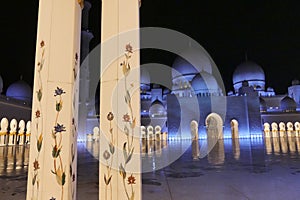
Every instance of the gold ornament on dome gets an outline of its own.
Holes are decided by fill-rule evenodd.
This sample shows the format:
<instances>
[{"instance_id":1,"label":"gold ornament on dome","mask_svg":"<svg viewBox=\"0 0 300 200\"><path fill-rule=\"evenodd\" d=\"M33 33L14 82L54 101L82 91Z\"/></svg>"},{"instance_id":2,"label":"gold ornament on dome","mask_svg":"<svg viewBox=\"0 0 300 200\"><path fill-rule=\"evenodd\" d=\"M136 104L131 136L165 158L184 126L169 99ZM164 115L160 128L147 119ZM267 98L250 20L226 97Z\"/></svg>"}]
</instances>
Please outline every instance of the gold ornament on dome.
<instances>
[{"instance_id":1,"label":"gold ornament on dome","mask_svg":"<svg viewBox=\"0 0 300 200\"><path fill-rule=\"evenodd\" d=\"M78 2L83 10L84 7L84 0L78 0Z\"/></svg>"}]
</instances>

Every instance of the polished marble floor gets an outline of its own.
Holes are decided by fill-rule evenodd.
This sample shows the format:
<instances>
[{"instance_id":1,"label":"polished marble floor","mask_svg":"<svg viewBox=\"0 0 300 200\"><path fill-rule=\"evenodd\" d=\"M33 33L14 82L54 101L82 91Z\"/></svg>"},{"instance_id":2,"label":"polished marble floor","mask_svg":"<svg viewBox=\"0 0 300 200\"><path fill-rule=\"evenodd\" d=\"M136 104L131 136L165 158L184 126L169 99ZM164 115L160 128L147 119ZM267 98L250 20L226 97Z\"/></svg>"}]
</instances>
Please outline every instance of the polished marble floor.
<instances>
[{"instance_id":1,"label":"polished marble floor","mask_svg":"<svg viewBox=\"0 0 300 200\"><path fill-rule=\"evenodd\" d=\"M142 145L142 160L144 172L142 176L142 186L143 200L151 200L155 199L166 200L204 200L208 199L217 200L241 200L245 199L258 200L294 200L300 198L300 138L271 138L267 139L259 138L253 139L241 139L237 140L225 139L217 142L210 151L204 151L203 147L207 145L205 141L199 140L196 146L190 141L186 141L178 142L174 141L149 143ZM0 147L0 186L1 188L0 199L11 200L20 200L25 199L26 193L27 170L28 162L29 146L11 146L7 147ZM86 143L78 143L78 176L77 199L82 199L87 198L90 200L98 199L98 142L88 142ZM201 151L199 159L194 159L193 154L195 151L195 147Z\"/></svg>"}]
</instances>

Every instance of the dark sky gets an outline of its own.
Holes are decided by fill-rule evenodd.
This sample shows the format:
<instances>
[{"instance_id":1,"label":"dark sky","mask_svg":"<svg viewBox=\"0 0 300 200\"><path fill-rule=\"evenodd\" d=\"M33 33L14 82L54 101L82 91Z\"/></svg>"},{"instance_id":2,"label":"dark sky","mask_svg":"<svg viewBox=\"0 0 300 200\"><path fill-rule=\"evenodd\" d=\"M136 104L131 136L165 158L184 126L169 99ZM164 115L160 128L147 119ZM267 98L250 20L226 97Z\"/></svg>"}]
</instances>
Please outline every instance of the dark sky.
<instances>
[{"instance_id":1,"label":"dark sky","mask_svg":"<svg viewBox=\"0 0 300 200\"><path fill-rule=\"evenodd\" d=\"M245 60L245 52L247 52L248 59L256 62L265 69L267 87L273 87L277 93L285 93L292 80L296 78L300 80L300 0L251 0L235 1L195 0L142 0L142 4L140 20L141 27L153 26L173 29L181 32L193 38L206 49L217 65L223 78L227 91L232 89L232 74L236 66ZM35 51L38 5L38 0L30 1L11 1L5 8L1 18L2 35L1 40L1 62L0 73L5 83L5 88L11 83L19 79L22 74L25 81L32 84ZM91 12L90 30L95 34L92 45L99 44L99 9L101 0L90 0L94 3ZM142 52L142 63L150 62L160 62L171 65L173 57L167 54L163 55L159 52Z\"/></svg>"}]
</instances>

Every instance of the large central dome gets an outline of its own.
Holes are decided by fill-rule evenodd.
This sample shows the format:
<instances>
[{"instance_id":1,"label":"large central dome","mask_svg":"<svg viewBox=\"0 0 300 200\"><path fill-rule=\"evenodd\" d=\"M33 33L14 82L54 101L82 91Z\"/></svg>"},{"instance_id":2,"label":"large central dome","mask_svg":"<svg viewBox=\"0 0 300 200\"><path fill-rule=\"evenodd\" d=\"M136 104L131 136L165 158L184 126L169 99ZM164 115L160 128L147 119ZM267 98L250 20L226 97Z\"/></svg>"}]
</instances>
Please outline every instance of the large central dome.
<instances>
[{"instance_id":1,"label":"large central dome","mask_svg":"<svg viewBox=\"0 0 300 200\"><path fill-rule=\"evenodd\" d=\"M210 74L206 72L202 72L198 74L192 79L191 85L193 89L195 94L208 94L221 95L221 90L215 78Z\"/></svg>"},{"instance_id":2,"label":"large central dome","mask_svg":"<svg viewBox=\"0 0 300 200\"><path fill-rule=\"evenodd\" d=\"M236 92L238 91L241 86L242 88L242 82L247 81L249 84L249 86L254 86L252 87L256 90L264 90L265 88L265 74L261 66L260 66L256 63L252 61L246 61L238 65L233 74L233 85Z\"/></svg>"},{"instance_id":3,"label":"large central dome","mask_svg":"<svg viewBox=\"0 0 300 200\"><path fill-rule=\"evenodd\" d=\"M172 66L172 80L173 86L172 88L173 92L179 92L180 90L189 89L190 87L190 83L195 76L199 73L202 72L206 72L210 74L212 73L212 64L210 58L208 54L205 50L201 49L195 49L191 48L181 53L180 56L176 58Z\"/></svg>"},{"instance_id":4,"label":"large central dome","mask_svg":"<svg viewBox=\"0 0 300 200\"><path fill-rule=\"evenodd\" d=\"M206 53L199 50L197 50L189 49L181 54L181 56L177 57L174 62L172 68L177 72L173 73L173 78L174 78L179 74L184 76L185 75L193 74L193 75L197 74L202 71L205 71L209 73L212 73L212 66L209 58L206 54Z\"/></svg>"}]
</instances>

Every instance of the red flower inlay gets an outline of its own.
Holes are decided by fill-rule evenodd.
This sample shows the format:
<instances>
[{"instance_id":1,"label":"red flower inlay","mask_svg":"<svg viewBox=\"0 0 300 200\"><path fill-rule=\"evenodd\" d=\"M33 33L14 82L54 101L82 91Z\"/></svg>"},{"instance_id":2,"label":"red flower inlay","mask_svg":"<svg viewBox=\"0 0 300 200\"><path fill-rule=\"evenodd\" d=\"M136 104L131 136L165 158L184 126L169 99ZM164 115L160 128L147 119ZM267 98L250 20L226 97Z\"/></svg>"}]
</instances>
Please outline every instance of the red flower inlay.
<instances>
[{"instance_id":1,"label":"red flower inlay","mask_svg":"<svg viewBox=\"0 0 300 200\"><path fill-rule=\"evenodd\" d=\"M131 176L128 177L128 184L135 184L136 179L135 178L131 173Z\"/></svg>"},{"instance_id":2,"label":"red flower inlay","mask_svg":"<svg viewBox=\"0 0 300 200\"><path fill-rule=\"evenodd\" d=\"M34 171L39 170L37 169L41 169L39 167L39 163L36 159L33 164L34 166Z\"/></svg>"},{"instance_id":3,"label":"red flower inlay","mask_svg":"<svg viewBox=\"0 0 300 200\"><path fill-rule=\"evenodd\" d=\"M42 115L41 114L40 110L38 110L35 112L36 118L38 118Z\"/></svg>"},{"instance_id":4,"label":"red flower inlay","mask_svg":"<svg viewBox=\"0 0 300 200\"><path fill-rule=\"evenodd\" d=\"M123 120L126 122L130 122L130 116L127 114L126 113L123 117Z\"/></svg>"}]
</instances>

